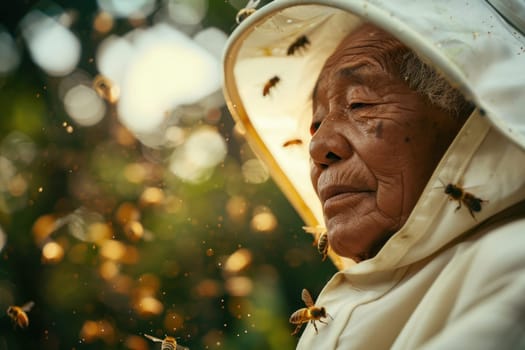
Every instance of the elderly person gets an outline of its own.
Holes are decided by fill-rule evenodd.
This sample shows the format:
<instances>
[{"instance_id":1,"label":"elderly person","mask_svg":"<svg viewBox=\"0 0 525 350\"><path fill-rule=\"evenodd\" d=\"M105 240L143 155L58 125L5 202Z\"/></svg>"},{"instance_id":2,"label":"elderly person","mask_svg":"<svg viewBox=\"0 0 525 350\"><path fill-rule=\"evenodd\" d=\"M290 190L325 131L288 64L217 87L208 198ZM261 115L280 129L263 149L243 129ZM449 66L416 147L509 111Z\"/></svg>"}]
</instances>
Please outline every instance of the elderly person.
<instances>
[{"instance_id":1,"label":"elderly person","mask_svg":"<svg viewBox=\"0 0 525 350\"><path fill-rule=\"evenodd\" d=\"M352 1L339 2L277 1L247 18L232 36L225 57L225 92L232 114L244 127L253 147L270 168L275 179L309 226L320 228L313 233L327 231L331 258L340 269L322 290L314 304L324 307L332 318L320 319L327 324L308 325L297 344L300 349L506 349L525 348L525 115L525 54L524 23L516 13L525 10L524 4L508 2L374 1ZM311 185L306 181L309 161Z\"/></svg>"}]
</instances>

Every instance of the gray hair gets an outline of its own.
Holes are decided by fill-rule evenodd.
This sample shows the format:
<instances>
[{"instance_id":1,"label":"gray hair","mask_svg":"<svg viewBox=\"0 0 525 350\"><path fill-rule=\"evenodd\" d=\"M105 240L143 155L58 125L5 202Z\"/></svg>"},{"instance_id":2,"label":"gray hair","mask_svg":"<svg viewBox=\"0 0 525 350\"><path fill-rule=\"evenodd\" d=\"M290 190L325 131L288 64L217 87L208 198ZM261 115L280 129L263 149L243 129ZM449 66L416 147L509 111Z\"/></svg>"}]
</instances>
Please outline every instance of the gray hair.
<instances>
[{"instance_id":1,"label":"gray hair","mask_svg":"<svg viewBox=\"0 0 525 350\"><path fill-rule=\"evenodd\" d=\"M455 117L464 119L472 112L474 105L466 99L464 95L452 85L434 69L425 63L412 51L408 51L402 57L399 70L402 78L408 83L409 87L427 98L430 103L451 114Z\"/></svg>"}]
</instances>

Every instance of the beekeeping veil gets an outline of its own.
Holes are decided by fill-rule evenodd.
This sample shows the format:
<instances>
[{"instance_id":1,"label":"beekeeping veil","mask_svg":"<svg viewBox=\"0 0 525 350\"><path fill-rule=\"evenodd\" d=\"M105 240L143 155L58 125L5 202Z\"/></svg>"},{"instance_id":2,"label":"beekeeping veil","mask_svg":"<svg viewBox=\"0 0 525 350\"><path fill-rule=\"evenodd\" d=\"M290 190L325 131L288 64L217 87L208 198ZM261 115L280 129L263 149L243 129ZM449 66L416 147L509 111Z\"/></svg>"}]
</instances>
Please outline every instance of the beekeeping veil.
<instances>
[{"instance_id":1,"label":"beekeeping veil","mask_svg":"<svg viewBox=\"0 0 525 350\"><path fill-rule=\"evenodd\" d=\"M370 22L395 36L441 73L471 101L476 105L478 114L488 119L492 125L521 148L525 147L525 2L518 0L478 0L472 1L442 0L344 0L339 1L277 0L259 9L240 24L231 35L224 56L224 89L229 109L235 119L245 130L248 142L269 168L273 178L309 227L323 226L323 216L320 203L310 182L309 171L309 125L311 121L311 94L324 62L343 38L363 22ZM331 258L340 269L344 260L332 253Z\"/></svg>"}]
</instances>

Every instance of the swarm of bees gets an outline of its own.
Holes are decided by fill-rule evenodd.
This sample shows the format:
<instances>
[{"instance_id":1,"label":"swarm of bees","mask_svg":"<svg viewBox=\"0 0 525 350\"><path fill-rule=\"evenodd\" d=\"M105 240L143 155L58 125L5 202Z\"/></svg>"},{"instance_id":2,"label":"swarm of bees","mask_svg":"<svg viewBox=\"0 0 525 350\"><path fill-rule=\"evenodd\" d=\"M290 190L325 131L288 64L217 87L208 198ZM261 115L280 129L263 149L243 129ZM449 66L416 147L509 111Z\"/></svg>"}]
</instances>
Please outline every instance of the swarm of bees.
<instances>
[{"instance_id":1,"label":"swarm of bees","mask_svg":"<svg viewBox=\"0 0 525 350\"><path fill-rule=\"evenodd\" d=\"M317 334L318 332L316 321L326 324L322 319L323 318L329 317L333 320L332 316L327 313L324 307L319 307L315 306L312 298L307 289L303 289L301 295L302 299L306 305L306 308L302 308L296 311L290 316L289 321L291 323L297 325L295 329L291 334L294 335L298 333L304 323L312 322L312 323Z\"/></svg>"},{"instance_id":2,"label":"swarm of bees","mask_svg":"<svg viewBox=\"0 0 525 350\"><path fill-rule=\"evenodd\" d=\"M158 338L147 334L144 334L145 337L154 342L160 342L161 344L161 350L189 350L189 348L182 346L177 344L177 342L174 337L168 336L167 336L163 339Z\"/></svg>"},{"instance_id":3,"label":"swarm of bees","mask_svg":"<svg viewBox=\"0 0 525 350\"><path fill-rule=\"evenodd\" d=\"M470 215L475 219L474 212L480 212L482 208L481 204L488 201L477 197L471 193L464 190L459 184L454 184L450 183L445 186L444 193L448 195L450 200L454 200L458 202L458 206L456 207L455 211L459 210L462 206L462 204L466 206L469 211Z\"/></svg>"},{"instance_id":4,"label":"swarm of bees","mask_svg":"<svg viewBox=\"0 0 525 350\"><path fill-rule=\"evenodd\" d=\"M27 328L29 324L29 319L27 315L27 311L28 313L34 305L34 301L30 301L21 306L17 306L13 305L8 307L6 313L12 320L15 326L22 328Z\"/></svg>"},{"instance_id":5,"label":"swarm of bees","mask_svg":"<svg viewBox=\"0 0 525 350\"><path fill-rule=\"evenodd\" d=\"M257 7L260 1L261 0L249 0L246 6L237 12L236 19L237 24L239 24L256 11L256 7Z\"/></svg>"},{"instance_id":6,"label":"swarm of bees","mask_svg":"<svg viewBox=\"0 0 525 350\"><path fill-rule=\"evenodd\" d=\"M290 56L295 54L298 52L306 50L310 43L310 42L306 35L301 35L288 46L287 51L287 55ZM275 75L266 82L263 88L262 95L264 97L269 96L270 92L281 80L280 76Z\"/></svg>"}]
</instances>

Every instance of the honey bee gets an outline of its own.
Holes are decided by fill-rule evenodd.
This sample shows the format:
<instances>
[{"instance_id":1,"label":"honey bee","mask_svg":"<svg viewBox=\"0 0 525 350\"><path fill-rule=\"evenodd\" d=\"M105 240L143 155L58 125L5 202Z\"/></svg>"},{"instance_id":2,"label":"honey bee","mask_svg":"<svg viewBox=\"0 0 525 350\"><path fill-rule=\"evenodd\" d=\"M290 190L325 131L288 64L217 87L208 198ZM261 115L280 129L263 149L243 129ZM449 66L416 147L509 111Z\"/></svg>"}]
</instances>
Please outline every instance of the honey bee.
<instances>
[{"instance_id":1,"label":"honey bee","mask_svg":"<svg viewBox=\"0 0 525 350\"><path fill-rule=\"evenodd\" d=\"M287 54L288 56L293 55L301 49L306 49L310 44L310 42L306 35L302 35L299 37L291 44L290 45L287 50Z\"/></svg>"},{"instance_id":2,"label":"honey bee","mask_svg":"<svg viewBox=\"0 0 525 350\"><path fill-rule=\"evenodd\" d=\"M34 305L34 301L30 301L22 306L9 306L6 312L9 317L14 321L15 327L18 326L21 328L26 328L29 324L29 319L27 314Z\"/></svg>"},{"instance_id":3,"label":"honey bee","mask_svg":"<svg viewBox=\"0 0 525 350\"><path fill-rule=\"evenodd\" d=\"M292 139L287 141L286 140L283 144L283 147L288 147L292 145L301 145L303 143L301 139Z\"/></svg>"},{"instance_id":4,"label":"honey bee","mask_svg":"<svg viewBox=\"0 0 525 350\"><path fill-rule=\"evenodd\" d=\"M115 103L118 99L120 94L118 86L116 85L110 80L106 77L102 75L97 75L93 81L93 88L100 97L106 100L111 103Z\"/></svg>"},{"instance_id":5,"label":"honey bee","mask_svg":"<svg viewBox=\"0 0 525 350\"><path fill-rule=\"evenodd\" d=\"M456 207L455 211L459 210L463 203L467 208L471 216L475 219L474 212L480 212L482 208L481 204L487 201L477 197L470 193L466 191L459 185L450 183L445 186L444 193L450 197L450 200L454 200L458 202L458 206Z\"/></svg>"},{"instance_id":6,"label":"honey bee","mask_svg":"<svg viewBox=\"0 0 525 350\"><path fill-rule=\"evenodd\" d=\"M322 262L326 259L328 252L328 238L325 227L319 226L314 227L310 226L302 226L305 232L313 234L315 237L312 245L317 247L319 253L322 254Z\"/></svg>"},{"instance_id":7,"label":"honey bee","mask_svg":"<svg viewBox=\"0 0 525 350\"><path fill-rule=\"evenodd\" d=\"M271 89L275 87L277 83L279 83L281 79L277 76L275 76L266 82L266 83L263 88L263 96L265 96L269 95Z\"/></svg>"},{"instance_id":8,"label":"honey bee","mask_svg":"<svg viewBox=\"0 0 525 350\"><path fill-rule=\"evenodd\" d=\"M328 236L326 232L325 232L321 234L318 240L317 245L318 252L322 255L322 261L325 261L326 257L327 257L329 244L328 243Z\"/></svg>"},{"instance_id":9,"label":"honey bee","mask_svg":"<svg viewBox=\"0 0 525 350\"><path fill-rule=\"evenodd\" d=\"M306 308L302 308L294 312L289 318L289 322L297 325L295 329L291 334L294 335L298 333L304 323L312 322L312 323L317 334L319 332L315 323L317 321L327 324L320 318L326 318L327 316L333 319L326 311L324 307L319 307L315 306L312 298L307 289L303 289L301 295L302 299L306 305Z\"/></svg>"},{"instance_id":10,"label":"honey bee","mask_svg":"<svg viewBox=\"0 0 525 350\"><path fill-rule=\"evenodd\" d=\"M260 1L261 0L249 0L246 6L237 12L236 19L237 24L239 24L256 11L256 7L257 7Z\"/></svg>"},{"instance_id":11,"label":"honey bee","mask_svg":"<svg viewBox=\"0 0 525 350\"><path fill-rule=\"evenodd\" d=\"M160 342L161 344L161 350L189 350L189 348L179 345L177 343L174 337L168 336L167 336L163 339L158 338L147 334L144 334L144 336L154 342Z\"/></svg>"}]
</instances>

